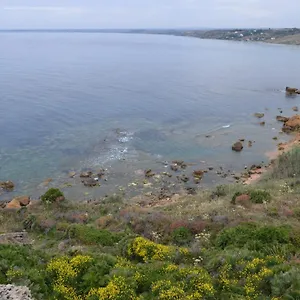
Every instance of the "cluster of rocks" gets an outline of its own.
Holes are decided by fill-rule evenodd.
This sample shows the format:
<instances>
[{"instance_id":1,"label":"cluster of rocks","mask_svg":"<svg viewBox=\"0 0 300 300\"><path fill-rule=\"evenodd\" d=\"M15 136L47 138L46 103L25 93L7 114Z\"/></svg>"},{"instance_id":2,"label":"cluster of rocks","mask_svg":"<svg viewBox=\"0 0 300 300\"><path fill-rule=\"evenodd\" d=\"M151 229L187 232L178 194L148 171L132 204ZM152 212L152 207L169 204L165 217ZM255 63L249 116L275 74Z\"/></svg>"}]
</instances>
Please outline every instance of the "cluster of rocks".
<instances>
[{"instance_id":1,"label":"cluster of rocks","mask_svg":"<svg viewBox=\"0 0 300 300\"><path fill-rule=\"evenodd\" d=\"M300 115L295 115L290 118L285 118L281 121L284 123L282 130L282 131L287 133L292 132L299 131L300 129Z\"/></svg>"},{"instance_id":2,"label":"cluster of rocks","mask_svg":"<svg viewBox=\"0 0 300 300\"><path fill-rule=\"evenodd\" d=\"M95 174L91 171L82 172L80 175L81 180L82 178L82 183L87 187L91 187L100 186L99 180L103 178L105 174L105 170L103 169L101 169ZM73 178L77 175L76 174L75 172L71 172L69 175L70 178Z\"/></svg>"},{"instance_id":3,"label":"cluster of rocks","mask_svg":"<svg viewBox=\"0 0 300 300\"><path fill-rule=\"evenodd\" d=\"M244 144L243 144L245 141L245 139L240 139L240 140L233 144L232 146L232 150L236 152L241 152L244 148ZM252 146L254 142L254 141L249 140L248 143L248 147L252 147Z\"/></svg>"},{"instance_id":4,"label":"cluster of rocks","mask_svg":"<svg viewBox=\"0 0 300 300\"><path fill-rule=\"evenodd\" d=\"M29 196L21 196L14 198L9 202L5 202L0 204L0 207L4 208L8 210L17 210L23 208L21 207L26 207L30 205L31 204L31 200Z\"/></svg>"}]
</instances>

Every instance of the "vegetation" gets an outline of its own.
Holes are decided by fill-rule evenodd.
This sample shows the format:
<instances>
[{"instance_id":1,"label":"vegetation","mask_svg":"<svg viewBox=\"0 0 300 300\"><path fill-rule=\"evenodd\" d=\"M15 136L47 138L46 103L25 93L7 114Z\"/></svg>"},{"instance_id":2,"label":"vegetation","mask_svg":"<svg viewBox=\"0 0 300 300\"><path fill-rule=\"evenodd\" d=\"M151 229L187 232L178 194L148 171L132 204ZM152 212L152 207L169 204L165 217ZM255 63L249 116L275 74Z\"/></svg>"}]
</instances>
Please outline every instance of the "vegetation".
<instances>
[{"instance_id":1,"label":"vegetation","mask_svg":"<svg viewBox=\"0 0 300 300\"><path fill-rule=\"evenodd\" d=\"M51 189L37 202L18 211L0 210L0 232L8 232L27 230L32 243L22 245L13 243L0 246L0 284L27 285L36 299L114 300L187 299L221 299L265 299L269 300L300 299L300 210L299 206L300 196L299 184L289 171L276 180L277 168L290 167L295 172L297 167L290 164L291 159L295 164L296 150L276 161L272 176L250 187L239 185L218 186L214 191L203 191L195 195L182 196L175 203L163 201L154 207L144 207L133 200L124 202L120 196L109 197L94 203L75 203L67 201L57 201L57 197L64 197L59 190ZM246 205L237 198L242 195L251 205Z\"/></svg>"},{"instance_id":2,"label":"vegetation","mask_svg":"<svg viewBox=\"0 0 300 300\"><path fill-rule=\"evenodd\" d=\"M54 203L56 201L60 198L62 197L64 200L64 195L59 189L55 188L50 188L45 194L41 196L41 200L46 203L51 204L49 203Z\"/></svg>"}]
</instances>

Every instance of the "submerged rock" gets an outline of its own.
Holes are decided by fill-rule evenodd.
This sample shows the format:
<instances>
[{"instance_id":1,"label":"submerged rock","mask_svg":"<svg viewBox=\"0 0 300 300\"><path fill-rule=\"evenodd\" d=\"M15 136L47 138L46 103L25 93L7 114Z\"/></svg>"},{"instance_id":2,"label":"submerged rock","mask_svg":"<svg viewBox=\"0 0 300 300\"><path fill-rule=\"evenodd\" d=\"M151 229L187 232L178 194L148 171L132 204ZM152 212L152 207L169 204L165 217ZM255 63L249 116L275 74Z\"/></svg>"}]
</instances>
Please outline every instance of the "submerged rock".
<instances>
[{"instance_id":1,"label":"submerged rock","mask_svg":"<svg viewBox=\"0 0 300 300\"><path fill-rule=\"evenodd\" d=\"M299 110L297 106L294 106L292 109L293 111L298 112L298 110Z\"/></svg>"},{"instance_id":2,"label":"submerged rock","mask_svg":"<svg viewBox=\"0 0 300 300\"><path fill-rule=\"evenodd\" d=\"M70 171L68 175L69 177L70 178L74 178L76 176L76 172L75 171L71 171L71 173Z\"/></svg>"},{"instance_id":3,"label":"submerged rock","mask_svg":"<svg viewBox=\"0 0 300 300\"><path fill-rule=\"evenodd\" d=\"M85 186L89 187L93 187L99 185L98 181L93 178L89 178L87 179L82 181L84 185Z\"/></svg>"},{"instance_id":4,"label":"submerged rock","mask_svg":"<svg viewBox=\"0 0 300 300\"><path fill-rule=\"evenodd\" d=\"M281 116L277 116L276 119L277 121L284 122L284 123L288 121L290 119L287 117Z\"/></svg>"},{"instance_id":5,"label":"submerged rock","mask_svg":"<svg viewBox=\"0 0 300 300\"><path fill-rule=\"evenodd\" d=\"M193 173L194 178L197 179L201 180L205 172L201 170L195 170Z\"/></svg>"},{"instance_id":6,"label":"submerged rock","mask_svg":"<svg viewBox=\"0 0 300 300\"><path fill-rule=\"evenodd\" d=\"M11 191L13 190L15 186L13 182L11 181L3 181L5 182L0 182L0 188L6 191Z\"/></svg>"},{"instance_id":7,"label":"submerged rock","mask_svg":"<svg viewBox=\"0 0 300 300\"><path fill-rule=\"evenodd\" d=\"M266 123L263 121L264 122L260 122L259 125L261 126L265 126Z\"/></svg>"},{"instance_id":8,"label":"submerged rock","mask_svg":"<svg viewBox=\"0 0 300 300\"><path fill-rule=\"evenodd\" d=\"M81 178L88 178L92 176L92 172L90 171L86 172L82 172L80 175Z\"/></svg>"},{"instance_id":9,"label":"submerged rock","mask_svg":"<svg viewBox=\"0 0 300 300\"><path fill-rule=\"evenodd\" d=\"M243 144L240 142L236 142L236 143L232 145L232 150L238 152L242 151L243 147Z\"/></svg>"},{"instance_id":10,"label":"submerged rock","mask_svg":"<svg viewBox=\"0 0 300 300\"><path fill-rule=\"evenodd\" d=\"M154 174L151 169L147 169L149 170L145 170L145 177L150 178L150 177L154 177L155 176L155 172Z\"/></svg>"},{"instance_id":11,"label":"submerged rock","mask_svg":"<svg viewBox=\"0 0 300 300\"><path fill-rule=\"evenodd\" d=\"M265 114L263 113L255 113L254 116L258 118L263 118Z\"/></svg>"}]
</instances>

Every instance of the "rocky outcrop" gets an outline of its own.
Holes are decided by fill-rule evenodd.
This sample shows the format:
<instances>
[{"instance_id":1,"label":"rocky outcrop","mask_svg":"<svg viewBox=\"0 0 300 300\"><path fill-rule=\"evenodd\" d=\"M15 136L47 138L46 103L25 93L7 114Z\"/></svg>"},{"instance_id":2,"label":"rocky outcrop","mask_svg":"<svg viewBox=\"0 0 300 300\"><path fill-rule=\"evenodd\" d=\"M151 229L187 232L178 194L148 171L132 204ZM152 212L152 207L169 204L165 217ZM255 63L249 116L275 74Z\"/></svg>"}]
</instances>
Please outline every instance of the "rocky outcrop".
<instances>
[{"instance_id":1,"label":"rocky outcrop","mask_svg":"<svg viewBox=\"0 0 300 300\"><path fill-rule=\"evenodd\" d=\"M300 129L300 115L296 115L292 117L286 122L285 123L282 130L285 132L294 131L299 131Z\"/></svg>"},{"instance_id":2,"label":"rocky outcrop","mask_svg":"<svg viewBox=\"0 0 300 300\"><path fill-rule=\"evenodd\" d=\"M242 151L243 147L243 144L240 142L236 142L236 143L232 145L232 150L238 152Z\"/></svg>"},{"instance_id":3,"label":"rocky outcrop","mask_svg":"<svg viewBox=\"0 0 300 300\"><path fill-rule=\"evenodd\" d=\"M3 300L33 300L30 290L26 287L22 286L8 285L0 285L0 299Z\"/></svg>"}]
</instances>

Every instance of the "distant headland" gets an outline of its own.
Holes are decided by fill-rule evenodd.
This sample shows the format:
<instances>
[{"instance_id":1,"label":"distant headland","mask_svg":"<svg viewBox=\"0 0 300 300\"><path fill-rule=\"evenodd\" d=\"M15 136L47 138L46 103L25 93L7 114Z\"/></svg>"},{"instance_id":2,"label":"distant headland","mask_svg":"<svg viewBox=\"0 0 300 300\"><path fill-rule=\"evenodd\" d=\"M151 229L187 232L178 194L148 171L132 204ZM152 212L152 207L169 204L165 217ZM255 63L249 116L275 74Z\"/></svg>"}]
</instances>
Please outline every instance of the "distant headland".
<instances>
[{"instance_id":1,"label":"distant headland","mask_svg":"<svg viewBox=\"0 0 300 300\"><path fill-rule=\"evenodd\" d=\"M204 39L210 39L227 40L251 42L263 42L277 44L300 45L300 28L246 28L240 29L236 28L226 29L195 29L189 28L191 29L20 29L0 30L0 32L13 32L20 33L24 32L51 33L119 33L146 34L157 34L192 37Z\"/></svg>"}]
</instances>

